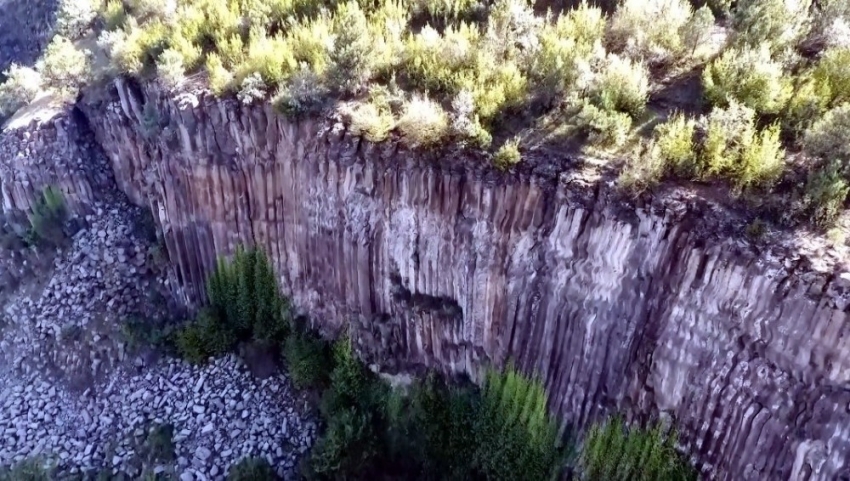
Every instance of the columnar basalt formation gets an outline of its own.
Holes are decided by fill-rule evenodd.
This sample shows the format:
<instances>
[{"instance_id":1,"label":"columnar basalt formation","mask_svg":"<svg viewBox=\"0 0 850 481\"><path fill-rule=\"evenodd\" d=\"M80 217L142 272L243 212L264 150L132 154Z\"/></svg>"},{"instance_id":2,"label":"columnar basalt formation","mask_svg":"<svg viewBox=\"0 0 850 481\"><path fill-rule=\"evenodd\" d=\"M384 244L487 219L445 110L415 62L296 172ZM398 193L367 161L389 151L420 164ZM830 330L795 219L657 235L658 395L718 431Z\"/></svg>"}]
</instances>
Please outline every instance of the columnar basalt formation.
<instances>
[{"instance_id":1,"label":"columnar basalt formation","mask_svg":"<svg viewBox=\"0 0 850 481\"><path fill-rule=\"evenodd\" d=\"M591 180L574 161L538 160L530 153L519 172L503 175L469 152L412 153L391 142L375 146L351 135L335 121L287 120L267 105L248 106L199 94L166 95L117 80L114 97L83 106L91 126L111 162L118 185L134 202L153 208L189 303L203 300L204 279L218 255L230 253L238 243L258 244L272 256L285 292L327 333L349 332L366 360L387 372L436 370L477 375L482 364L512 361L545 379L553 407L568 427L579 430L608 413L621 411L633 418L673 417L685 445L707 477L719 479L839 479L850 474L850 335L847 318L849 281L834 259L828 263L787 242L762 251L722 233L723 212L671 194L640 205L627 205L603 180Z\"/></svg>"}]
</instances>

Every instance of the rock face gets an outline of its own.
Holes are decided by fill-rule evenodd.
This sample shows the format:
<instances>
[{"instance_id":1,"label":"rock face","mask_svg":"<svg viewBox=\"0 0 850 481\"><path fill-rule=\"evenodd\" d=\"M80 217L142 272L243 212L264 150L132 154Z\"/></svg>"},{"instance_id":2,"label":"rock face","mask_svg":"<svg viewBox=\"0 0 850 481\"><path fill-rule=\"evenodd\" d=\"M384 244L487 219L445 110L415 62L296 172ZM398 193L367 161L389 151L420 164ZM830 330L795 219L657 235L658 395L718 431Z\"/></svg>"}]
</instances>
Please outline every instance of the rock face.
<instances>
[{"instance_id":1,"label":"rock face","mask_svg":"<svg viewBox=\"0 0 850 481\"><path fill-rule=\"evenodd\" d=\"M850 335L846 273L805 254L801 238L759 253L745 243L723 238L716 211L671 198L628 207L601 181L588 181L571 163L539 162L530 154L522 172L502 176L468 154L415 155L392 144L372 145L353 137L333 122L289 122L269 107L183 94L171 98L118 81L114 98L84 107L89 121L112 164L118 185L135 203L151 206L161 226L187 302L203 298L203 280L218 254L230 253L238 243L261 245L272 257L285 292L329 334L347 327L365 359L388 373L432 368L477 376L482 365L512 360L528 372L538 372L549 388L551 405L569 427L580 430L608 413L620 411L637 420L658 416L675 419L685 447L709 479L843 479L850 476Z\"/></svg>"}]
</instances>

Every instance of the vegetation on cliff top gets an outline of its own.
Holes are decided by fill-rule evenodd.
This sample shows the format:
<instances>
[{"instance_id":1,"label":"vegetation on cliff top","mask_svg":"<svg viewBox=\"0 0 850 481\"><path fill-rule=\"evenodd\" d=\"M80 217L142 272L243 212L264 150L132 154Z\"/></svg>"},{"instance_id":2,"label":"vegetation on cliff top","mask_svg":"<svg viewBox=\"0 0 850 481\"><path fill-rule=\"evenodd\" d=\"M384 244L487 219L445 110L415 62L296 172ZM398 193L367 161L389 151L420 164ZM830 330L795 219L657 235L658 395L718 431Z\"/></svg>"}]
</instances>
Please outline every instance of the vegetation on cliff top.
<instances>
[{"instance_id":1,"label":"vegetation on cliff top","mask_svg":"<svg viewBox=\"0 0 850 481\"><path fill-rule=\"evenodd\" d=\"M600 158L623 159L621 184L639 192L666 178L718 182L755 203L779 187L787 202L779 218L804 217L819 225L829 225L842 212L850 178L850 153L843 138L850 118L850 7L845 0L741 0L736 2L695 0L570 0L563 9L543 0L318 0L64 0L58 34L35 69L13 66L0 90L0 111L7 114L32 99L37 85L72 91L91 79L82 67L101 55L109 61L98 73L154 77L167 88L178 88L189 79L204 79L217 95L234 95L245 104L270 99L288 116L335 108L348 120L353 130L376 142L393 135L411 147L424 148L449 141L489 149L495 135L501 149L492 156L501 169L517 163L516 151L547 141L579 146Z\"/></svg>"}]
</instances>

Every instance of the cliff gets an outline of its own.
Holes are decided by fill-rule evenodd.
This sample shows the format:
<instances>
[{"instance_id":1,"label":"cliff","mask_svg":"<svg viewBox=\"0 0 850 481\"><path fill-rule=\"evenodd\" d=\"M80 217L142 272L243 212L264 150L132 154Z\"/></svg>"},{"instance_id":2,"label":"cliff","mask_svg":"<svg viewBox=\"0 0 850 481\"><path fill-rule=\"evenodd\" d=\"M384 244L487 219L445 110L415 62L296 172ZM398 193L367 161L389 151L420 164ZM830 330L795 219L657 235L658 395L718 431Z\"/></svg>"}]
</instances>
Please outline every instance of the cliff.
<instances>
[{"instance_id":1,"label":"cliff","mask_svg":"<svg viewBox=\"0 0 850 481\"><path fill-rule=\"evenodd\" d=\"M675 190L638 202L625 202L601 173L593 178L591 163L547 153L529 153L516 173L505 174L491 169L486 161L466 152L412 153L391 142L375 145L362 141L331 120L287 120L265 105L245 106L237 102L184 93L173 97L117 80L113 95L82 106L92 130L111 162L117 184L136 203L150 206L159 221L187 303L203 299L203 281L218 255L231 252L238 243L261 245L272 257L285 292L328 334L347 327L363 358L385 372L415 372L430 368L476 376L482 364L511 361L541 376L550 392L550 404L570 429L581 430L604 415L620 411L639 421L656 416L675 419L685 448L709 479L837 479L850 474L850 327L847 320L849 280L840 262L844 252L829 251L797 234L771 240L772 247L750 245L727 234L734 225L720 209ZM4 175L4 192L24 188Z\"/></svg>"}]
</instances>

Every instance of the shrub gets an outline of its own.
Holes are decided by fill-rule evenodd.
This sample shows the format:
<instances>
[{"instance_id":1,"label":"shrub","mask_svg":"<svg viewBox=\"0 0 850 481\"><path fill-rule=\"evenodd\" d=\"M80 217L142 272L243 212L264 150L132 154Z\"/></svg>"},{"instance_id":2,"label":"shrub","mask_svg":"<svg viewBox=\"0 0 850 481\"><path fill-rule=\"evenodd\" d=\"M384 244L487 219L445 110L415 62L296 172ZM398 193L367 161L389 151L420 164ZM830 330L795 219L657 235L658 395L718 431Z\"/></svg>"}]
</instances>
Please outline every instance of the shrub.
<instances>
[{"instance_id":1,"label":"shrub","mask_svg":"<svg viewBox=\"0 0 850 481\"><path fill-rule=\"evenodd\" d=\"M477 76L474 87L470 86L472 90L475 106L475 110L483 122L490 122L499 114L508 108L521 105L525 99L527 90L527 80L515 63L507 61L499 63L494 57L481 55L476 66Z\"/></svg>"},{"instance_id":2,"label":"shrub","mask_svg":"<svg viewBox=\"0 0 850 481\"><path fill-rule=\"evenodd\" d=\"M33 101L41 90L42 79L40 74L32 68L26 67L22 67L13 63L5 73L6 79L0 86L0 118L14 114L17 110Z\"/></svg>"},{"instance_id":3,"label":"shrub","mask_svg":"<svg viewBox=\"0 0 850 481\"><path fill-rule=\"evenodd\" d=\"M376 102L367 102L358 104L353 108L343 112L349 119L351 132L355 135L360 135L370 142L380 142L386 139L390 131L394 128L395 122L392 114L387 105L382 105Z\"/></svg>"},{"instance_id":4,"label":"shrub","mask_svg":"<svg viewBox=\"0 0 850 481\"><path fill-rule=\"evenodd\" d=\"M492 136L480 123L478 117L475 113L474 99L468 90L464 90L454 97L451 104L453 113L451 123L451 129L452 133L460 138L462 142L468 142L479 148L488 148L492 141Z\"/></svg>"},{"instance_id":5,"label":"shrub","mask_svg":"<svg viewBox=\"0 0 850 481\"><path fill-rule=\"evenodd\" d=\"M827 48L831 47L850 48L850 4L842 0L822 0L817 3L819 8L816 11L813 28L814 32Z\"/></svg>"},{"instance_id":6,"label":"shrub","mask_svg":"<svg viewBox=\"0 0 850 481\"><path fill-rule=\"evenodd\" d=\"M404 48L404 37L407 31L410 18L410 11L402 1L386 1L372 14L369 20L370 36L372 40L372 48L370 55L375 70L379 75L391 72L402 62Z\"/></svg>"},{"instance_id":7,"label":"shrub","mask_svg":"<svg viewBox=\"0 0 850 481\"><path fill-rule=\"evenodd\" d=\"M220 260L216 269L208 279L207 290L211 308L240 339L252 338L256 340L280 342L288 332L289 305L280 295L276 275L266 256L256 249L246 250L238 248L230 263Z\"/></svg>"},{"instance_id":8,"label":"shrub","mask_svg":"<svg viewBox=\"0 0 850 481\"><path fill-rule=\"evenodd\" d=\"M356 2L350 1L340 5L335 13L334 20L334 31L335 35L333 48L330 54L330 69L328 73L328 78L331 86L338 91L344 93L354 93L362 89L371 75L372 65L370 54L372 41L369 36L368 24L365 15Z\"/></svg>"},{"instance_id":9,"label":"shrub","mask_svg":"<svg viewBox=\"0 0 850 481\"><path fill-rule=\"evenodd\" d=\"M127 5L134 16L140 20L147 20L168 21L174 19L176 11L176 2L168 0L127 0Z\"/></svg>"},{"instance_id":10,"label":"shrub","mask_svg":"<svg viewBox=\"0 0 850 481\"><path fill-rule=\"evenodd\" d=\"M667 60L678 55L684 49L680 33L690 20L693 14L693 9L687 0L624 0L611 18L609 34L611 42L617 50L624 51L633 57L652 61ZM663 15L664 21L659 21L659 15Z\"/></svg>"},{"instance_id":11,"label":"shrub","mask_svg":"<svg viewBox=\"0 0 850 481\"><path fill-rule=\"evenodd\" d=\"M220 356L229 352L235 347L236 339L236 333L229 329L215 313L206 309L201 311L196 319L179 330L176 336L176 345L179 356L194 364L202 364L212 357Z\"/></svg>"},{"instance_id":12,"label":"shrub","mask_svg":"<svg viewBox=\"0 0 850 481\"><path fill-rule=\"evenodd\" d=\"M784 157L784 150L781 146L778 126L774 124L760 131L755 127L755 111L734 102L726 109L715 108L707 119L706 133L700 157L704 173L710 175L727 175L739 189L755 185L766 185L776 180L781 173Z\"/></svg>"},{"instance_id":13,"label":"shrub","mask_svg":"<svg viewBox=\"0 0 850 481\"><path fill-rule=\"evenodd\" d=\"M318 75L324 75L330 60L329 51L334 45L334 25L330 17L326 15L321 15L308 22L292 26L287 33L287 39L295 59L301 65L302 71L305 66Z\"/></svg>"},{"instance_id":14,"label":"shrub","mask_svg":"<svg viewBox=\"0 0 850 481\"><path fill-rule=\"evenodd\" d=\"M70 39L78 39L90 31L91 26L98 13L94 0L60 0L57 15L56 26L56 30L58 34Z\"/></svg>"},{"instance_id":15,"label":"shrub","mask_svg":"<svg viewBox=\"0 0 850 481\"><path fill-rule=\"evenodd\" d=\"M522 64L526 63L528 54L536 47L538 31L542 23L541 19L535 16L530 0L497 0L490 8L485 37L486 48L493 53L495 58L513 61Z\"/></svg>"},{"instance_id":16,"label":"shrub","mask_svg":"<svg viewBox=\"0 0 850 481\"><path fill-rule=\"evenodd\" d=\"M284 37L280 35L270 38L263 32L252 32L249 41L243 62L237 67L237 81L241 84L245 78L259 74L266 86L271 87L277 86L287 79L297 69L298 65L290 48ZM224 61L228 57L223 57Z\"/></svg>"},{"instance_id":17,"label":"shrub","mask_svg":"<svg viewBox=\"0 0 850 481\"><path fill-rule=\"evenodd\" d=\"M850 130L850 103L845 103L829 111L820 119L813 124L811 128L807 130L803 142L804 150L810 156L830 161L835 160L841 163L844 169L850 168L850 144L847 140L847 134Z\"/></svg>"},{"instance_id":18,"label":"shrub","mask_svg":"<svg viewBox=\"0 0 850 481\"><path fill-rule=\"evenodd\" d=\"M165 49L168 33L166 26L160 22L150 22L140 27L136 22L130 19L125 27L124 34L119 36L114 36L111 40L111 49L109 53L116 69L120 72L127 74L136 75L140 74L146 66L152 65L160 52Z\"/></svg>"},{"instance_id":19,"label":"shrub","mask_svg":"<svg viewBox=\"0 0 850 481\"><path fill-rule=\"evenodd\" d=\"M109 31L115 30L123 26L126 19L126 13L121 0L108 0L103 3L100 13L102 19L104 23L104 28Z\"/></svg>"},{"instance_id":20,"label":"shrub","mask_svg":"<svg viewBox=\"0 0 850 481\"><path fill-rule=\"evenodd\" d=\"M560 448L557 422L547 414L547 396L541 382L527 378L510 366L503 374L492 370L487 374L482 391L481 407L475 422L473 439L477 441L474 464L485 479L555 479L562 467L563 453Z\"/></svg>"},{"instance_id":21,"label":"shrub","mask_svg":"<svg viewBox=\"0 0 850 481\"><path fill-rule=\"evenodd\" d=\"M244 458L238 462L232 465L228 471L226 481L272 481L280 479L275 472L273 468L265 458Z\"/></svg>"},{"instance_id":22,"label":"shrub","mask_svg":"<svg viewBox=\"0 0 850 481\"><path fill-rule=\"evenodd\" d=\"M0 466L0 481L49 481L55 477L55 469L40 459L36 458L27 458L9 467Z\"/></svg>"},{"instance_id":23,"label":"shrub","mask_svg":"<svg viewBox=\"0 0 850 481\"><path fill-rule=\"evenodd\" d=\"M779 124L773 124L755 133L751 138L746 138L743 143L738 167L734 172L735 182L738 187L748 187L754 185L769 185L780 177L784 164L785 150L781 145Z\"/></svg>"},{"instance_id":24,"label":"shrub","mask_svg":"<svg viewBox=\"0 0 850 481\"><path fill-rule=\"evenodd\" d=\"M285 114L294 116L319 111L326 103L328 92L323 80L307 66L302 64L301 69L293 75L287 83L278 91L274 101L276 106Z\"/></svg>"},{"instance_id":25,"label":"shrub","mask_svg":"<svg viewBox=\"0 0 850 481\"><path fill-rule=\"evenodd\" d=\"M797 85L785 111L782 116L783 128L796 137L808 130L816 120L820 119L827 110L831 95L823 83L817 81L810 75L802 75L797 78Z\"/></svg>"},{"instance_id":26,"label":"shrub","mask_svg":"<svg viewBox=\"0 0 850 481\"><path fill-rule=\"evenodd\" d=\"M283 352L289 374L296 388L301 389L313 389L325 386L328 380L332 367L331 353L323 340L312 333L302 331L288 336L284 343Z\"/></svg>"},{"instance_id":27,"label":"shrub","mask_svg":"<svg viewBox=\"0 0 850 481\"><path fill-rule=\"evenodd\" d=\"M614 54L609 54L601 71L598 75L593 87L592 98L599 107L610 112L616 111L625 112L635 116L642 113L647 102L649 87L649 74L645 64L637 63Z\"/></svg>"},{"instance_id":28,"label":"shrub","mask_svg":"<svg viewBox=\"0 0 850 481\"><path fill-rule=\"evenodd\" d=\"M816 170L810 173L805 187L804 201L811 219L814 224L821 227L828 227L834 223L843 209L844 203L850 190L847 182L842 176L842 167L836 163L830 163L824 168Z\"/></svg>"},{"instance_id":29,"label":"shrub","mask_svg":"<svg viewBox=\"0 0 850 481\"><path fill-rule=\"evenodd\" d=\"M603 147L619 147L625 144L631 130L632 119L627 113L604 110L586 101L577 116L576 122L587 135L588 140L591 144Z\"/></svg>"},{"instance_id":30,"label":"shrub","mask_svg":"<svg viewBox=\"0 0 850 481\"><path fill-rule=\"evenodd\" d=\"M695 11L695 12L688 22L683 26L680 33L682 38L683 45L687 50L691 56L696 56L698 48L706 43L710 38L712 30L715 25L715 18L708 6L703 6Z\"/></svg>"},{"instance_id":31,"label":"shrub","mask_svg":"<svg viewBox=\"0 0 850 481\"><path fill-rule=\"evenodd\" d=\"M220 57L216 53L212 53L207 56L206 63L206 70L208 74L210 87L213 93L219 96L225 93L230 87L234 78L233 74L225 68Z\"/></svg>"},{"instance_id":32,"label":"shrub","mask_svg":"<svg viewBox=\"0 0 850 481\"><path fill-rule=\"evenodd\" d=\"M39 63L38 68L42 76L47 84L63 93L74 94L88 79L90 75L90 52L79 48L66 38L56 35L47 47L43 56Z\"/></svg>"},{"instance_id":33,"label":"shrub","mask_svg":"<svg viewBox=\"0 0 850 481\"><path fill-rule=\"evenodd\" d=\"M680 172L688 172L693 169L695 160L695 151L694 138L696 123L693 119L688 119L682 114L674 114L671 119L655 128L655 140L659 155L665 164Z\"/></svg>"},{"instance_id":34,"label":"shrub","mask_svg":"<svg viewBox=\"0 0 850 481\"><path fill-rule=\"evenodd\" d=\"M37 199L31 207L28 217L31 226L29 236L30 244L44 244L52 246L57 246L65 240L64 224L67 219L68 213L63 194L60 190L49 185L42 191L41 198Z\"/></svg>"},{"instance_id":35,"label":"shrub","mask_svg":"<svg viewBox=\"0 0 850 481\"><path fill-rule=\"evenodd\" d=\"M826 97L828 103L834 105L843 102L850 102L850 47L846 48L832 48L825 51L815 67L812 74L814 81L818 83L819 92Z\"/></svg>"},{"instance_id":36,"label":"shrub","mask_svg":"<svg viewBox=\"0 0 850 481\"><path fill-rule=\"evenodd\" d=\"M512 139L507 141L498 149L493 158L493 161L496 166L501 169L507 169L521 161L521 155L518 148L519 144L519 139Z\"/></svg>"},{"instance_id":37,"label":"shrub","mask_svg":"<svg viewBox=\"0 0 850 481\"><path fill-rule=\"evenodd\" d=\"M173 437L174 431L174 425L168 424L155 424L149 431L145 440L141 454L148 462L148 464L160 463L164 463L175 460L175 445Z\"/></svg>"},{"instance_id":38,"label":"shrub","mask_svg":"<svg viewBox=\"0 0 850 481\"><path fill-rule=\"evenodd\" d=\"M249 105L255 102L264 100L268 93L268 88L261 75L256 72L247 76L242 80L240 88L237 94L237 98L245 105Z\"/></svg>"},{"instance_id":39,"label":"shrub","mask_svg":"<svg viewBox=\"0 0 850 481\"><path fill-rule=\"evenodd\" d=\"M782 110L792 95L792 87L780 63L773 60L766 45L757 48L729 49L705 68L702 79L706 96L713 105L722 106L728 105L730 99L734 99L762 114L774 114Z\"/></svg>"},{"instance_id":40,"label":"shrub","mask_svg":"<svg viewBox=\"0 0 850 481\"><path fill-rule=\"evenodd\" d=\"M582 3L578 8L558 17L557 22L544 24L539 33L539 44L527 73L539 82L539 89L542 93L555 95L566 89L581 90L581 86L577 84L582 69L589 69L591 58L605 55L600 43L604 33L605 21L601 9Z\"/></svg>"},{"instance_id":41,"label":"shrub","mask_svg":"<svg viewBox=\"0 0 850 481\"><path fill-rule=\"evenodd\" d=\"M580 467L585 479L603 479L613 481L623 481L635 479L682 481L696 478L696 474L681 458L675 449L676 432L664 434L660 425L648 430L628 427L618 418L608 420L601 425L595 425L586 436L580 458Z\"/></svg>"},{"instance_id":42,"label":"shrub","mask_svg":"<svg viewBox=\"0 0 850 481\"><path fill-rule=\"evenodd\" d=\"M754 48L764 47L776 52L794 45L800 38L806 34L810 23L809 11L813 0L738 0L733 17L733 25L738 35L738 42Z\"/></svg>"},{"instance_id":43,"label":"shrub","mask_svg":"<svg viewBox=\"0 0 850 481\"><path fill-rule=\"evenodd\" d=\"M433 145L442 140L448 131L449 123L448 116L439 104L424 96L414 95L411 100L405 103L402 114L397 123L397 127L401 133L403 141L410 147L425 147Z\"/></svg>"},{"instance_id":44,"label":"shrub","mask_svg":"<svg viewBox=\"0 0 850 481\"><path fill-rule=\"evenodd\" d=\"M181 53L170 47L161 54L157 61L157 72L160 80L168 89L175 89L183 82L185 70Z\"/></svg>"},{"instance_id":45,"label":"shrub","mask_svg":"<svg viewBox=\"0 0 850 481\"><path fill-rule=\"evenodd\" d=\"M639 194L656 185L661 179L667 170L668 164L661 152L659 145L653 142L641 142L628 157L618 180L618 185L633 194Z\"/></svg>"},{"instance_id":46,"label":"shrub","mask_svg":"<svg viewBox=\"0 0 850 481\"><path fill-rule=\"evenodd\" d=\"M476 78L475 71L478 54L485 55L479 49L481 38L480 30L471 25L462 22L459 26L448 26L442 35L430 26L426 26L418 33L408 36L405 43L402 63L405 72L414 88L440 93L455 94L464 89L471 91Z\"/></svg>"}]
</instances>

